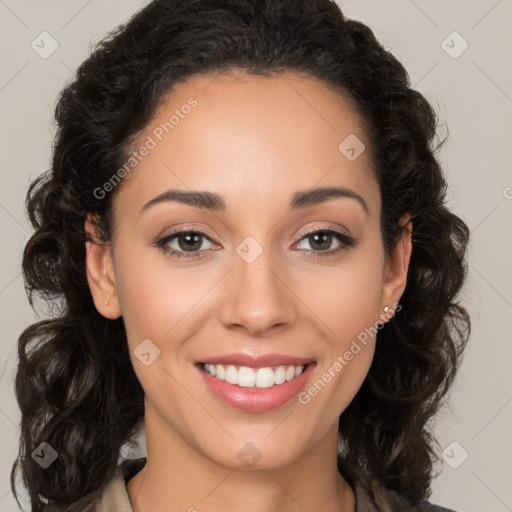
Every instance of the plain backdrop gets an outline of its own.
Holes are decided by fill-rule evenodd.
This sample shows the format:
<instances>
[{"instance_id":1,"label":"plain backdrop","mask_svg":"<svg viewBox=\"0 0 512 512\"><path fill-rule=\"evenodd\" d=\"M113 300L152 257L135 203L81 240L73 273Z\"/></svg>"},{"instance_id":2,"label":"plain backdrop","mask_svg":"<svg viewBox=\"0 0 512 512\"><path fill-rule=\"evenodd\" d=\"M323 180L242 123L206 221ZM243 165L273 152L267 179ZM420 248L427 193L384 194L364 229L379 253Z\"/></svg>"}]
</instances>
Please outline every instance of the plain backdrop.
<instances>
[{"instance_id":1,"label":"plain backdrop","mask_svg":"<svg viewBox=\"0 0 512 512\"><path fill-rule=\"evenodd\" d=\"M441 137L449 129L449 139L440 157L449 185L449 205L471 228L468 281L461 299L472 316L472 332L463 363L451 395L450 406L443 409L435 428L444 458L429 501L463 512L512 511L512 386L510 376L512 317L512 174L511 170L512 70L510 65L512 0L339 0L339 4L348 16L365 21L409 71L412 85L429 99L439 115ZM1 341L0 426L1 436L0 512L13 512L18 510L9 488L9 471L17 454L20 414L12 390L17 361L17 339L23 328L44 316L31 311L25 296L21 271L22 250L31 233L24 211L24 198L30 181L48 168L55 129L52 119L56 96L89 52L90 46L148 2L132 0L0 0L0 43L2 62L0 69L1 146L0 197L0 225L2 229L0 283ZM145 455L142 438L139 454Z\"/></svg>"}]
</instances>

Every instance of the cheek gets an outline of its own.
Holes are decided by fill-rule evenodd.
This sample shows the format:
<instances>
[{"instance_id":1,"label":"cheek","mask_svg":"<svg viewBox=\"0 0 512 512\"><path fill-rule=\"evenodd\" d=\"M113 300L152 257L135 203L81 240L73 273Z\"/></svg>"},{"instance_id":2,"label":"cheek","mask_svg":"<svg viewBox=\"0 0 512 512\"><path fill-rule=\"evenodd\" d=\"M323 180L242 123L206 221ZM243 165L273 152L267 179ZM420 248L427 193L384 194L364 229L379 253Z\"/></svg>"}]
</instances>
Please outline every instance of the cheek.
<instances>
[{"instance_id":1,"label":"cheek","mask_svg":"<svg viewBox=\"0 0 512 512\"><path fill-rule=\"evenodd\" d=\"M176 369L182 367L184 353L181 349L194 334L196 327L193 316L201 309L202 299L212 284L201 278L190 269L177 269L162 255L146 256L142 251L139 255L135 253L119 262L119 278L117 284L133 367L142 386L153 404L166 404L169 396L173 397L173 406L180 410L188 404L189 396L183 393L183 388L174 376ZM150 364L146 365L139 357L144 352L150 352ZM151 340L152 344L142 345L143 340Z\"/></svg>"},{"instance_id":2,"label":"cheek","mask_svg":"<svg viewBox=\"0 0 512 512\"><path fill-rule=\"evenodd\" d=\"M310 274L303 282L302 295L307 298L306 303L317 319L316 323L322 331L325 342L320 350L321 358L317 366L312 386L305 391L300 402L315 411L326 413L331 422L345 409L357 392L368 372L373 358L381 288L382 280L382 260L370 250L355 254L336 267Z\"/></svg>"},{"instance_id":3,"label":"cheek","mask_svg":"<svg viewBox=\"0 0 512 512\"><path fill-rule=\"evenodd\" d=\"M134 344L139 340L147 338L158 340L171 337L176 325L180 325L181 321L208 290L208 284L194 276L193 270L189 269L172 267L172 263L167 261L164 255L156 254L147 255L147 250L138 254L134 252L117 263L118 271L117 287L122 313L130 343ZM156 253L158 249L150 249Z\"/></svg>"},{"instance_id":4,"label":"cheek","mask_svg":"<svg viewBox=\"0 0 512 512\"><path fill-rule=\"evenodd\" d=\"M382 260L369 250L365 251L355 251L339 264L324 268L313 269L308 272L300 272L300 278L296 284L297 295L301 298L310 310L312 315L316 316L320 322L325 323L325 332L331 344L341 350L349 340L355 337L366 328L374 325L378 317L378 312L382 282Z\"/></svg>"}]
</instances>

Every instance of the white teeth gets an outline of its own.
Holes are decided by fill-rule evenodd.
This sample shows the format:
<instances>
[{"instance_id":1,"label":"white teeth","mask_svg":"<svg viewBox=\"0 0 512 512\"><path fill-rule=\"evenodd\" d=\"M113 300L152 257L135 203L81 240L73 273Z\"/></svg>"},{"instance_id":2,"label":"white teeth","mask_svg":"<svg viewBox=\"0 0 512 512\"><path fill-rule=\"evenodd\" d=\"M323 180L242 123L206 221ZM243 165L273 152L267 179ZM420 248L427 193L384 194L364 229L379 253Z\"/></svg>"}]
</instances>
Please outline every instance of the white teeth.
<instances>
[{"instance_id":1,"label":"white teeth","mask_svg":"<svg viewBox=\"0 0 512 512\"><path fill-rule=\"evenodd\" d=\"M237 369L234 365L224 366L220 364L203 364L204 370L212 376L229 383L244 387L269 388L275 385L283 384L283 383L301 375L305 366L280 366L274 370L270 367L260 368L256 370L250 367L242 366Z\"/></svg>"},{"instance_id":2,"label":"white teeth","mask_svg":"<svg viewBox=\"0 0 512 512\"><path fill-rule=\"evenodd\" d=\"M237 384L238 382L238 373L235 367L231 365L226 368L224 376L224 380L229 383L232 384Z\"/></svg>"},{"instance_id":3,"label":"white teeth","mask_svg":"<svg viewBox=\"0 0 512 512\"><path fill-rule=\"evenodd\" d=\"M256 377L256 387L261 388L268 388L274 386L274 371L270 368L261 368L257 370Z\"/></svg>"},{"instance_id":4,"label":"white teeth","mask_svg":"<svg viewBox=\"0 0 512 512\"><path fill-rule=\"evenodd\" d=\"M212 375L212 376L216 376L216 366L214 365L206 364L205 367L206 371Z\"/></svg>"},{"instance_id":5,"label":"white teeth","mask_svg":"<svg viewBox=\"0 0 512 512\"><path fill-rule=\"evenodd\" d=\"M275 370L274 375L274 381L276 385L284 383L286 380L285 376L286 372L285 366L281 366Z\"/></svg>"},{"instance_id":6,"label":"white teeth","mask_svg":"<svg viewBox=\"0 0 512 512\"><path fill-rule=\"evenodd\" d=\"M295 367L291 366L288 366L286 369L285 376L286 381L289 381L295 377Z\"/></svg>"},{"instance_id":7,"label":"white teeth","mask_svg":"<svg viewBox=\"0 0 512 512\"><path fill-rule=\"evenodd\" d=\"M256 375L253 369L246 367L241 366L238 372L237 385L244 387L252 387L255 385Z\"/></svg>"}]
</instances>

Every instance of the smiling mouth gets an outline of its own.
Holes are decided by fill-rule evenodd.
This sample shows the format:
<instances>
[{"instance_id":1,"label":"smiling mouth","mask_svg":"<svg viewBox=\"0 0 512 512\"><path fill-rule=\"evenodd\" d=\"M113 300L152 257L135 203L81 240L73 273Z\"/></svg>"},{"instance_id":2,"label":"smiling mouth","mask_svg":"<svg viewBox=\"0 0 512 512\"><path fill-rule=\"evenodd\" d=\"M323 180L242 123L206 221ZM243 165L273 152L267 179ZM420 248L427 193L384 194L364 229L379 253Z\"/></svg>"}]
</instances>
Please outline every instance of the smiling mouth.
<instances>
[{"instance_id":1,"label":"smiling mouth","mask_svg":"<svg viewBox=\"0 0 512 512\"><path fill-rule=\"evenodd\" d=\"M199 363L200 369L217 379L221 381L244 388L264 389L278 386L287 382L291 381L300 376L311 363L304 365L284 365L253 368L247 366Z\"/></svg>"}]
</instances>

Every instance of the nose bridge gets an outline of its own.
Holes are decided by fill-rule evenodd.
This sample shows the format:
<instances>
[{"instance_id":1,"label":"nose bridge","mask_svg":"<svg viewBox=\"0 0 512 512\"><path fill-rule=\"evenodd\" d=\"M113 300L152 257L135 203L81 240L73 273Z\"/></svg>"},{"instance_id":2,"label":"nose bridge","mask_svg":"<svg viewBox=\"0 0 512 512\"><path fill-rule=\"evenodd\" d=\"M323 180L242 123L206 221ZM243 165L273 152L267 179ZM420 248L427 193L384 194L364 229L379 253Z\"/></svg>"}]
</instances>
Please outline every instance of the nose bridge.
<instances>
[{"instance_id":1,"label":"nose bridge","mask_svg":"<svg viewBox=\"0 0 512 512\"><path fill-rule=\"evenodd\" d=\"M270 242L271 236L266 236L265 241L269 245L265 247L254 238L248 235L236 248L236 252L233 256L233 268L230 274L230 284L227 288L227 295L224 299L221 318L226 327L234 325L242 326L252 334L261 334L274 326L291 322L294 316L293 296L283 281L284 274L278 270L279 264L274 257Z\"/></svg>"}]
</instances>

